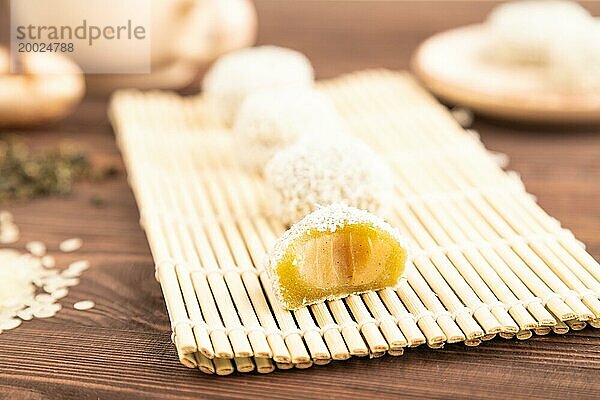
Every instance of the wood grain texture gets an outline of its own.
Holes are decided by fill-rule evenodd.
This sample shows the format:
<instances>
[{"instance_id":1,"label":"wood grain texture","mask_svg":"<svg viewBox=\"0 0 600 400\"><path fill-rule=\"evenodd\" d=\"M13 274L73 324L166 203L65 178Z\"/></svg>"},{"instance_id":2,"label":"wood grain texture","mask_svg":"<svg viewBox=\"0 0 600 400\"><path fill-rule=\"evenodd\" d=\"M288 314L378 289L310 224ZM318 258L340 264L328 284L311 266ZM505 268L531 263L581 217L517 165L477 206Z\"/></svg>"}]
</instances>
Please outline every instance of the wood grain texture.
<instances>
[{"instance_id":1,"label":"wood grain texture","mask_svg":"<svg viewBox=\"0 0 600 400\"><path fill-rule=\"evenodd\" d=\"M93 264L64 301L65 309L52 319L31 321L13 331L0 334L0 399L104 399L277 398L466 398L541 398L597 398L600 390L600 331L588 329L563 336L538 336L524 342L497 339L474 348L449 344L444 350L410 349L401 357L386 357L376 360L356 359L303 370L280 371L267 375L208 376L180 365L169 337L168 320L160 289L153 276L153 264L143 231L138 226L138 211L124 175L102 184L81 184L69 199L52 198L8 205L22 231L21 247L27 240L41 239L55 252L61 239L78 235L85 243L78 253L60 256L59 261L65 263L84 257ZM261 0L257 2L261 28L258 41L294 47L308 54L314 63L319 77L329 77L356 69L380 66L399 68L407 67L410 53L422 39L439 30L480 20L495 4L490 2L297 1ZM600 129L589 126L554 128L516 126L478 119L475 124L488 148L509 154L512 168L520 172L529 191L537 195L542 206L574 231L598 260L600 250ZM87 98L74 115L59 124L22 133L35 148L51 145L69 138L87 147L97 162L122 165L107 118L105 98ZM98 304L88 312L77 312L70 307L74 301L91 298ZM105 208L93 208L89 199L97 193L106 199ZM586 3L599 15L600 3Z\"/></svg>"}]
</instances>

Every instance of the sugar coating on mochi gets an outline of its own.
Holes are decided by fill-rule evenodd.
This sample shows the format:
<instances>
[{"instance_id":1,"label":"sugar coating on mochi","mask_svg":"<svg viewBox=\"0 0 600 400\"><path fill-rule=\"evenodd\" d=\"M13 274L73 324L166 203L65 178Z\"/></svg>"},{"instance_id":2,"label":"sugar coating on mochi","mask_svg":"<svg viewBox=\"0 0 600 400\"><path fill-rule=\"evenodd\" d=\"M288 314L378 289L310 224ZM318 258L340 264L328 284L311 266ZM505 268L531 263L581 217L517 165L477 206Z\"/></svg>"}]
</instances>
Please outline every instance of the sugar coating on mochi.
<instances>
[{"instance_id":1,"label":"sugar coating on mochi","mask_svg":"<svg viewBox=\"0 0 600 400\"><path fill-rule=\"evenodd\" d=\"M304 136L312 136L321 137L329 135L339 135L345 132L347 128L332 102L323 94L311 88L287 88L283 89L263 90L248 95L242 104L236 116L233 126L233 130L239 157L245 167L260 173L276 151L284 148Z\"/></svg>"},{"instance_id":2,"label":"sugar coating on mochi","mask_svg":"<svg viewBox=\"0 0 600 400\"><path fill-rule=\"evenodd\" d=\"M231 126L238 108L246 96L258 90L263 89L293 86L300 87L311 87L314 82L314 71L310 62L302 53L290 49L274 46L260 46L240 50L229 53L219 58L205 75L202 84L203 92L208 104L221 122L227 126Z\"/></svg>"},{"instance_id":3,"label":"sugar coating on mochi","mask_svg":"<svg viewBox=\"0 0 600 400\"><path fill-rule=\"evenodd\" d=\"M319 207L337 203L344 203L350 206L369 211L385 217L393 192L393 182L392 175L386 163L363 142L350 136L334 139L322 138L318 140L311 138L302 139L290 146L276 153L265 167L265 179L272 192L271 199L273 203L272 210L284 224L291 225Z\"/></svg>"}]
</instances>

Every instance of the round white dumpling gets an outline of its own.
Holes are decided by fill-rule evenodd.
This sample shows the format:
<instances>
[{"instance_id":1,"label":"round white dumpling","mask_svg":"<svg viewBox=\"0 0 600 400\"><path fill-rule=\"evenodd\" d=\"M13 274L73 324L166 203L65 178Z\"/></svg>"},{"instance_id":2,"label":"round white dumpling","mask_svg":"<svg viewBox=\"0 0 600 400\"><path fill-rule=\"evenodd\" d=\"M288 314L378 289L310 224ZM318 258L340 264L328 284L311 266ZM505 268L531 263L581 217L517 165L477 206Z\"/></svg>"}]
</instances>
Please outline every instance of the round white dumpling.
<instances>
[{"instance_id":1,"label":"round white dumpling","mask_svg":"<svg viewBox=\"0 0 600 400\"><path fill-rule=\"evenodd\" d=\"M387 164L364 143L348 136L344 138L316 140L303 139L281 151L277 152L265 168L265 178L272 190L273 211L284 224L291 225L319 207L339 203L370 211L383 217L387 212L393 191L393 179Z\"/></svg>"},{"instance_id":2,"label":"round white dumpling","mask_svg":"<svg viewBox=\"0 0 600 400\"><path fill-rule=\"evenodd\" d=\"M202 84L205 97L221 122L226 125L230 126L239 107L246 96L257 90L290 86L303 87L311 87L314 82L314 71L308 59L303 54L290 49L273 46L261 46L244 49L229 53L218 59L206 74Z\"/></svg>"},{"instance_id":3,"label":"round white dumpling","mask_svg":"<svg viewBox=\"0 0 600 400\"><path fill-rule=\"evenodd\" d=\"M575 2L562 0L526 0L501 4L492 11L487 20L491 42L489 48L490 53L495 59L509 63L520 64L532 64L543 65L549 63L551 50L555 42L563 35L573 36L584 24L588 24L592 19L588 11Z\"/></svg>"},{"instance_id":4,"label":"round white dumpling","mask_svg":"<svg viewBox=\"0 0 600 400\"><path fill-rule=\"evenodd\" d=\"M548 67L549 76L556 90L567 92L597 92L600 88L600 22L593 20L589 24L581 25L579 30L575 32L566 32L555 41L549 52L550 61Z\"/></svg>"},{"instance_id":5,"label":"round white dumpling","mask_svg":"<svg viewBox=\"0 0 600 400\"><path fill-rule=\"evenodd\" d=\"M326 96L311 88L287 88L281 89L258 91L246 97L236 115L233 130L240 159L247 168L260 172L276 151L290 145L303 136L311 136L322 137L326 135L339 135L345 132L344 122L338 114L332 102Z\"/></svg>"}]
</instances>

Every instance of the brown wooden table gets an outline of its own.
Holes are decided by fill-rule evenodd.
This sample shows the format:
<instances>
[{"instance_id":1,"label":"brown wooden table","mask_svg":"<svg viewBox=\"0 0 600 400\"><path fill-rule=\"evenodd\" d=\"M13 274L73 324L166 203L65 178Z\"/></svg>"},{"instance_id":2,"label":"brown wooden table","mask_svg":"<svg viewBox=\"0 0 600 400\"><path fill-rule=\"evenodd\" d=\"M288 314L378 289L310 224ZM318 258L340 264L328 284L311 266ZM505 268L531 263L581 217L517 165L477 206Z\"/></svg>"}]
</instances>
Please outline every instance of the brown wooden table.
<instances>
[{"instance_id":1,"label":"brown wooden table","mask_svg":"<svg viewBox=\"0 0 600 400\"><path fill-rule=\"evenodd\" d=\"M523 342L496 339L474 348L448 344L444 350L410 349L401 357L386 357L376 360L356 359L303 370L280 371L267 375L208 376L180 365L169 337L169 324L159 286L153 278L153 264L145 237L138 225L138 213L134 199L123 174L118 178L99 184L80 184L70 199L50 198L8 205L22 231L21 245L31 239L41 239L55 251L59 241L72 235L84 238L84 246L77 255L63 256L58 261L67 262L83 256L93 263L64 303L65 309L52 319L31 321L12 331L0 334L0 399L26 399L241 398L390 398L394 397L451 398L598 398L600 394L600 331L588 329L563 336L539 336ZM439 30L481 20L494 5L490 2L295 1L261 0L256 2L260 19L259 42L295 47L310 56L320 77L330 77L340 73L368 67L407 68L409 56L420 41ZM529 191L537 195L542 206L575 232L597 259L600 255L600 128L587 127L535 128L478 119L475 124L488 148L507 153L511 159L510 168L520 171ZM67 121L23 134L35 148L55 144L61 139L72 139L88 148L95 161L122 165L106 115L106 99L89 97ZM74 300L93 298L98 306L90 312L75 312L70 306ZM95 208L89 200L97 194L106 200L105 208ZM600 3L586 3L596 14L600 14Z\"/></svg>"}]
</instances>

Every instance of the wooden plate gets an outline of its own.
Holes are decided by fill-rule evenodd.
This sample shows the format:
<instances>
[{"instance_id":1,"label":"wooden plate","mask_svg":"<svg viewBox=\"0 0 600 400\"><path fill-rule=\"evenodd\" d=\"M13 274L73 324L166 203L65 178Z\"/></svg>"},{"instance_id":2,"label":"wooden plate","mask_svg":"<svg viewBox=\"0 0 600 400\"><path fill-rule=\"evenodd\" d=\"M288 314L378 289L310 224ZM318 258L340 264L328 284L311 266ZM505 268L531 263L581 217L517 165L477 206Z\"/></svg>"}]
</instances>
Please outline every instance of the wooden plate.
<instances>
[{"instance_id":1,"label":"wooden plate","mask_svg":"<svg viewBox=\"0 0 600 400\"><path fill-rule=\"evenodd\" d=\"M583 93L561 93L547 78L547 73L541 67L531 66L513 66L490 61L487 28L481 24L455 29L437 34L428 39L419 47L412 60L412 68L426 86L435 94L446 101L467 107L477 112L500 118L537 122L567 123L600 122L600 93L593 92Z\"/></svg>"}]
</instances>

